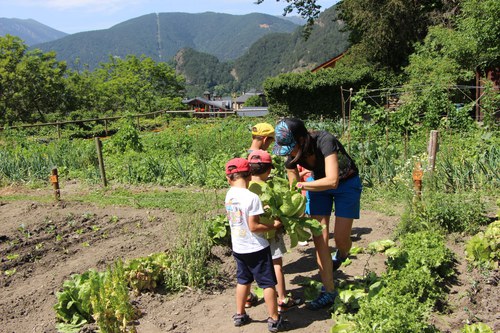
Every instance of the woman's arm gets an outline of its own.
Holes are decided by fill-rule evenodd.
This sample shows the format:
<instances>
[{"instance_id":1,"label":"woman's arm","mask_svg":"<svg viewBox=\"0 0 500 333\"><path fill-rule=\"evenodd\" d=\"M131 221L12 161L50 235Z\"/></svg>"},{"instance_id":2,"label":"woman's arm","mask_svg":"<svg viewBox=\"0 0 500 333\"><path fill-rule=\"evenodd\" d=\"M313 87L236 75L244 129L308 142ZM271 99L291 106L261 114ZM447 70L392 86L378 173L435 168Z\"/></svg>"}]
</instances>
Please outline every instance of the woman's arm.
<instances>
[{"instance_id":1,"label":"woman's arm","mask_svg":"<svg viewBox=\"0 0 500 333\"><path fill-rule=\"evenodd\" d=\"M297 187L305 190L314 191L321 191L325 190L334 189L338 187L338 177L339 173L338 166L338 155L339 154L335 153L325 157L325 177L320 179L309 182L301 182L297 183Z\"/></svg>"},{"instance_id":2,"label":"woman's arm","mask_svg":"<svg viewBox=\"0 0 500 333\"><path fill-rule=\"evenodd\" d=\"M248 221L249 230L254 233L264 232L272 230L277 229L282 226L282 224L280 220L274 220L274 224L272 225L261 224L259 215L252 215L254 216L249 216Z\"/></svg>"}]
</instances>

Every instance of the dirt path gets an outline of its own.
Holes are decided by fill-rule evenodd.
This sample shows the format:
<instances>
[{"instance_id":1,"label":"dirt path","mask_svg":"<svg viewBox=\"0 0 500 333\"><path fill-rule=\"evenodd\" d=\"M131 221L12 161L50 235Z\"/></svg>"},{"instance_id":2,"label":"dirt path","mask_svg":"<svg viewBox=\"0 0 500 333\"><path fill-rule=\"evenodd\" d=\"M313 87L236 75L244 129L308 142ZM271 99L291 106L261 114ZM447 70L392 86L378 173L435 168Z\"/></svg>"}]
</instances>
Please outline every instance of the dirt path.
<instances>
[{"instance_id":1,"label":"dirt path","mask_svg":"<svg viewBox=\"0 0 500 333\"><path fill-rule=\"evenodd\" d=\"M10 333L39 332L56 332L53 306L56 302L55 294L71 274L83 272L90 268L101 270L118 258L130 259L165 250L174 244L177 216L165 210L139 209L119 207L100 208L96 206L76 203L44 204L21 201L2 203L0 195L0 256L1 260L0 293L0 332ZM230 283L224 288L211 292L189 291L174 295L165 295L158 293L148 293L135 297L134 301L144 314L138 321L137 331L141 333L172 332L177 333L188 332L199 333L218 332L263 332L267 331L265 306L261 304L248 310L254 322L239 329L233 326L231 316L235 311L234 290L234 262L227 249L215 248L216 253L222 261L221 268ZM318 279L313 246L311 242L308 246L294 248L285 256L284 263L288 289L296 296L302 297L302 288L299 284L305 277ZM353 233L354 246L365 247L372 241L390 238L399 218L371 211L362 211L361 219L355 222ZM310 311L301 306L287 312L288 329L294 332L328 332L333 323L327 311ZM360 254L351 263L336 274L336 279L352 279L368 270L381 273L385 270L384 256ZM436 318L436 322L452 332L454 327L462 325L459 312L455 317ZM494 320L498 314L492 313L490 319ZM488 296L499 297L497 292ZM498 305L491 310L498 310ZM89 327L86 332L93 331Z\"/></svg>"},{"instance_id":2,"label":"dirt path","mask_svg":"<svg viewBox=\"0 0 500 333\"><path fill-rule=\"evenodd\" d=\"M149 333L164 332L191 332L195 333L218 332L243 332L250 333L267 331L266 320L267 316L265 305L261 302L255 307L247 310L253 320L251 324L238 328L234 327L231 320L231 315L235 312L234 284L217 294L208 295L194 292L177 296L172 298L155 295L143 295L138 300L142 308L146 313L140 320L139 332ZM299 284L305 276L319 279L315 262L314 248L311 241L308 246L297 247L285 256L284 270L288 288L295 296L302 297L302 288ZM384 216L375 212L364 211L361 218L356 224L353 230L353 239L356 246L367 246L371 241L389 237L396 223L396 218ZM296 332L328 332L333 324L331 317L326 311L309 311L302 306L289 310L285 316L288 321L287 329ZM352 263L335 277L339 279L351 279L357 275L361 275L364 270L371 270L380 273L384 270L383 255L370 256L362 253ZM228 264L225 268L229 274L234 274L234 265L228 252Z\"/></svg>"}]
</instances>

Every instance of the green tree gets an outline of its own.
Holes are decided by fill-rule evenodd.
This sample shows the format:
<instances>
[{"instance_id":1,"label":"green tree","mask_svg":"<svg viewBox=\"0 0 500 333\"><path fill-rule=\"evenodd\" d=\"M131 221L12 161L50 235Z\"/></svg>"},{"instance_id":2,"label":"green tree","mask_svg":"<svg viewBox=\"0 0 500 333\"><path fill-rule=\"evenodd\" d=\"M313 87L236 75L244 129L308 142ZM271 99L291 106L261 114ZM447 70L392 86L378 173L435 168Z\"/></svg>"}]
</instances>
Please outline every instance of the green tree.
<instances>
[{"instance_id":1,"label":"green tree","mask_svg":"<svg viewBox=\"0 0 500 333\"><path fill-rule=\"evenodd\" d=\"M91 72L87 70L80 72L73 72L68 78L68 84L76 97L73 104L74 110L96 110L94 116L112 115L121 114L125 112L138 113L150 112L165 109L182 109L181 94L184 88L184 78L177 75L173 69L164 62L156 62L150 58L144 57L139 58L130 54L125 60L111 56L109 62L101 63L99 68Z\"/></svg>"},{"instance_id":2,"label":"green tree","mask_svg":"<svg viewBox=\"0 0 500 333\"><path fill-rule=\"evenodd\" d=\"M64 79L66 72L66 64L57 60L54 52L43 53L39 50L27 51L26 45L17 37L8 35L0 38L0 122L11 124L17 121L31 122L44 121L50 113L64 113L66 101L66 93Z\"/></svg>"},{"instance_id":3,"label":"green tree","mask_svg":"<svg viewBox=\"0 0 500 333\"><path fill-rule=\"evenodd\" d=\"M249 97L244 104L244 106L252 106L257 107L264 106L263 99L263 98L257 95L256 95Z\"/></svg>"},{"instance_id":4,"label":"green tree","mask_svg":"<svg viewBox=\"0 0 500 333\"><path fill-rule=\"evenodd\" d=\"M283 16L292 13L295 9L301 17L307 20L307 23L304 30L305 36L309 36L315 21L320 15L321 6L316 3L316 0L283 0L283 1L289 3L284 7ZM260 4L264 2L264 0L257 0L255 4ZM275 0L279 2L281 0Z\"/></svg>"},{"instance_id":5,"label":"green tree","mask_svg":"<svg viewBox=\"0 0 500 333\"><path fill-rule=\"evenodd\" d=\"M339 4L340 16L346 23L350 32L350 41L358 46L357 51L364 56L371 62L382 68L386 67L396 72L400 71L402 66L407 65L407 58L414 50L413 46L415 42L423 40L427 33L428 27L438 21L442 21L444 16L453 6L455 1L449 0L426 0L422 1L406 0L382 0L378 1L366 0L344 0Z\"/></svg>"},{"instance_id":6,"label":"green tree","mask_svg":"<svg viewBox=\"0 0 500 333\"><path fill-rule=\"evenodd\" d=\"M467 46L474 43L474 56L475 64L483 69L487 67L500 66L500 2L496 0L462 0L462 11L457 20L458 31L462 33L464 38L467 42Z\"/></svg>"},{"instance_id":7,"label":"green tree","mask_svg":"<svg viewBox=\"0 0 500 333\"><path fill-rule=\"evenodd\" d=\"M404 103L398 113L412 113L415 120L422 122L426 127L437 128L440 124L443 116L447 116L445 125L463 129L467 128L467 122L472 120L467 114L468 108L456 110L452 103L454 96L449 88L459 84L472 82L476 71L498 66L500 58L500 21L492 18L500 16L500 2L493 0L462 0L462 13L452 18L453 29L442 25L431 27L424 41L416 44L415 51L409 58L409 65L404 69L409 79L405 85L405 94L401 97ZM488 117L498 108L498 104L488 90L484 99L483 110Z\"/></svg>"}]
</instances>

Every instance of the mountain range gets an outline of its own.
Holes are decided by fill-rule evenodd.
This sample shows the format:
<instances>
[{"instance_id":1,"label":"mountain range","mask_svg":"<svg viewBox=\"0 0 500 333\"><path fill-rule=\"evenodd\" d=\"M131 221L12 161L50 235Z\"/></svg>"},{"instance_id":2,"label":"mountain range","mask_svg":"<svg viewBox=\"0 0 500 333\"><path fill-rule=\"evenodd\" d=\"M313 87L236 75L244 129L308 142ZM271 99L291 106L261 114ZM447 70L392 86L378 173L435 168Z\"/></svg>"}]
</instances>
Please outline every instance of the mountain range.
<instances>
[{"instance_id":1,"label":"mountain range","mask_svg":"<svg viewBox=\"0 0 500 333\"><path fill-rule=\"evenodd\" d=\"M32 19L3 18L0 18L0 36L11 35L19 37L28 45L32 45L52 41L68 35L68 34L57 30Z\"/></svg>"},{"instance_id":2,"label":"mountain range","mask_svg":"<svg viewBox=\"0 0 500 333\"><path fill-rule=\"evenodd\" d=\"M225 91L246 91L252 88L261 88L263 81L268 77L277 75L281 73L307 71L328 60L344 52L349 46L348 33L344 31L344 22L339 20L335 5L323 11L317 20L309 37L305 40L302 28L298 27L293 33L273 33L262 37L252 44L246 52L235 60L223 62L212 55L206 54L190 48L181 49L174 58L174 66L178 72L185 76L187 83L187 95L199 95L204 91L219 88Z\"/></svg>"},{"instance_id":3,"label":"mountain range","mask_svg":"<svg viewBox=\"0 0 500 333\"><path fill-rule=\"evenodd\" d=\"M107 62L110 55L125 58L127 54L144 55L156 61L169 61L181 48L189 47L201 52L211 54L223 61L234 59L242 55L257 40L267 34L277 32L291 32L298 28L296 24L278 17L265 14L255 13L244 15L234 15L210 12L196 14L182 13L160 13L144 15L118 24L108 29L76 33L54 41L33 46L44 51L56 51L58 59L65 60L71 67L77 58L81 64L87 64L91 69L96 67L100 62Z\"/></svg>"},{"instance_id":4,"label":"mountain range","mask_svg":"<svg viewBox=\"0 0 500 333\"><path fill-rule=\"evenodd\" d=\"M125 57L130 54L147 56L157 61L165 61L171 63L178 73L186 77L188 95L199 94L206 90L212 90L218 87L225 92L260 88L266 77L288 72L309 70L346 50L348 46L348 34L342 31L343 22L339 20L334 6L325 10L316 21L314 28L308 39L304 39L302 27L285 18L257 13L242 15L234 15L209 12L197 14L179 13L161 13L144 15L118 24L108 29L82 32L38 44L26 43L45 52L55 51L59 60L65 60L71 68L86 65L90 69L96 68L100 62L108 62L110 56ZM31 26L34 31L24 35L37 35L39 26L32 24L33 20L18 20L31 23L24 29L17 30L27 32ZM0 29L0 35L5 35L4 30Z\"/></svg>"}]
</instances>

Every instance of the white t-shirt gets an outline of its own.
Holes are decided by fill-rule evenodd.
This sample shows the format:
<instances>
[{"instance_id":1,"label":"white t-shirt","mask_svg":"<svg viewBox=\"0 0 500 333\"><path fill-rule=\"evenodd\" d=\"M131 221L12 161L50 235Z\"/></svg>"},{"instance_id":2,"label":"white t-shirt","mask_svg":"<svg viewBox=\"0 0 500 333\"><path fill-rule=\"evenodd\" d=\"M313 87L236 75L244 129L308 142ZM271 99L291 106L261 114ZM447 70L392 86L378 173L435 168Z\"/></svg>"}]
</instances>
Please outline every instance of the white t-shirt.
<instances>
[{"instance_id":1,"label":"white t-shirt","mask_svg":"<svg viewBox=\"0 0 500 333\"><path fill-rule=\"evenodd\" d=\"M257 252L269 246L269 242L264 237L261 233L254 233L249 230L248 223L248 217L258 215L264 213L261 202L258 196L245 188L231 187L226 194L225 202L225 206L231 230L231 237L233 250L235 253L242 254Z\"/></svg>"}]
</instances>

